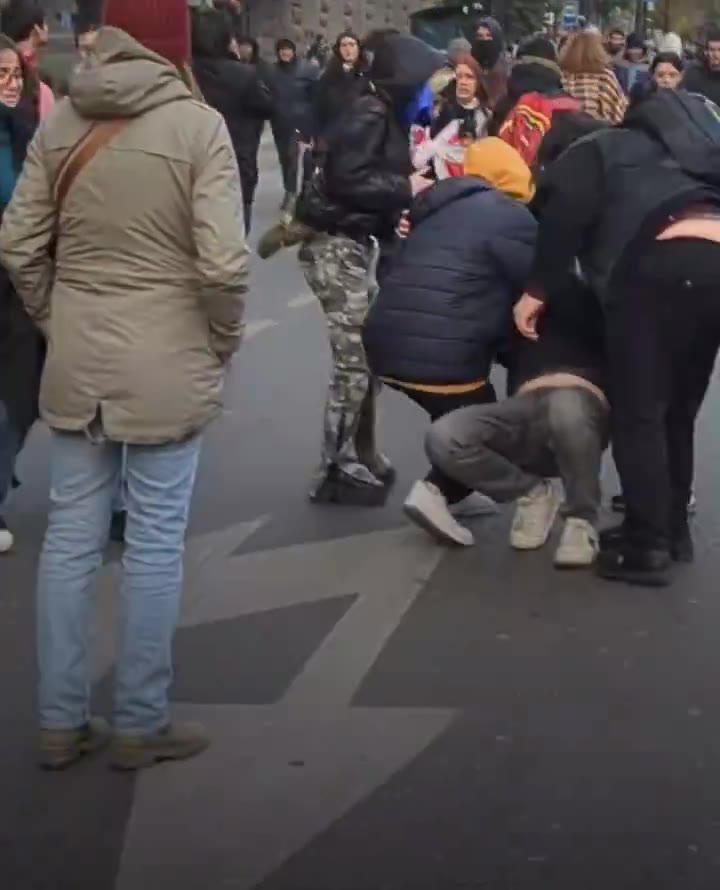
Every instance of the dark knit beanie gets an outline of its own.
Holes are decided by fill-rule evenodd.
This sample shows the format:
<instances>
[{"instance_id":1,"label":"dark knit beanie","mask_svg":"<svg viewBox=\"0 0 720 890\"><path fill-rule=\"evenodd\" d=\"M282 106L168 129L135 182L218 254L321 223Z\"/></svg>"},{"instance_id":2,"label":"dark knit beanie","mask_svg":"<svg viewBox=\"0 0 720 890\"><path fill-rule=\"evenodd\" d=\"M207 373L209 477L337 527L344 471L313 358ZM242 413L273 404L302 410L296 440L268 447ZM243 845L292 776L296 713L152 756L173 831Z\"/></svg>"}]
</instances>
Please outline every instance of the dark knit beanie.
<instances>
[{"instance_id":1,"label":"dark knit beanie","mask_svg":"<svg viewBox=\"0 0 720 890\"><path fill-rule=\"evenodd\" d=\"M187 0L106 0L104 18L104 25L118 28L124 31L148 49L167 59L177 66L181 66L191 60L190 16Z\"/></svg>"},{"instance_id":2,"label":"dark knit beanie","mask_svg":"<svg viewBox=\"0 0 720 890\"><path fill-rule=\"evenodd\" d=\"M645 49L645 42L643 38L638 33L632 33L627 36L626 42L626 49Z\"/></svg>"},{"instance_id":3,"label":"dark knit beanie","mask_svg":"<svg viewBox=\"0 0 720 890\"><path fill-rule=\"evenodd\" d=\"M555 46L551 40L541 34L537 34L531 36L522 42L519 47L517 53L517 58L521 59L525 56L540 58L553 62L557 62L558 58Z\"/></svg>"}]
</instances>

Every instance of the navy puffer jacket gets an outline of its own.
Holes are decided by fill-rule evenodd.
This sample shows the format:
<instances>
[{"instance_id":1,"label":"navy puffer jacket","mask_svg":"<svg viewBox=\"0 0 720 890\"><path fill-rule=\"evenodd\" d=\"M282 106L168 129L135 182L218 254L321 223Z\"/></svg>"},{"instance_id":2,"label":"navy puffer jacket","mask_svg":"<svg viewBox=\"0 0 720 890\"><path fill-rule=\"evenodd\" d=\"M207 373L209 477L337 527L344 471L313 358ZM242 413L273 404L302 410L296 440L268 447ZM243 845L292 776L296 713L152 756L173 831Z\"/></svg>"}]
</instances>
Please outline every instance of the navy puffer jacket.
<instances>
[{"instance_id":1,"label":"navy puffer jacket","mask_svg":"<svg viewBox=\"0 0 720 890\"><path fill-rule=\"evenodd\" d=\"M412 232L395 256L366 320L364 340L369 366L375 375L413 384L440 385L471 383L488 376L497 347L509 331L512 321L512 306L525 287L533 257L536 223L528 209L478 178L463 177L443 180L421 195L415 202L411 213Z\"/></svg>"}]
</instances>

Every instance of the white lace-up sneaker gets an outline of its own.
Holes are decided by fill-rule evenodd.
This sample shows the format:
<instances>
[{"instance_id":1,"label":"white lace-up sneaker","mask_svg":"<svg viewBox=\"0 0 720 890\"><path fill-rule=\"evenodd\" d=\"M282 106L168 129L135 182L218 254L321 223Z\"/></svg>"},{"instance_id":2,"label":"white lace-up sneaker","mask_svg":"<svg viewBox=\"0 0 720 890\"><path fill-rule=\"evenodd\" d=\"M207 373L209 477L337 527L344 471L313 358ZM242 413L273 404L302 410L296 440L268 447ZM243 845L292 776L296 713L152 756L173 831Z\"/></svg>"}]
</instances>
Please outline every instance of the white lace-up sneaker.
<instances>
[{"instance_id":1,"label":"white lace-up sneaker","mask_svg":"<svg viewBox=\"0 0 720 890\"><path fill-rule=\"evenodd\" d=\"M542 480L526 495L518 500L516 510L511 529L510 540L511 548L519 550L532 550L541 548L546 543L553 526L559 507L560 500L550 480Z\"/></svg>"},{"instance_id":2,"label":"white lace-up sneaker","mask_svg":"<svg viewBox=\"0 0 720 890\"><path fill-rule=\"evenodd\" d=\"M559 545L555 554L554 561L555 566L559 568L578 568L589 567L594 563L599 551L599 535L596 529L588 521L578 518L571 517L566 520Z\"/></svg>"},{"instance_id":3,"label":"white lace-up sneaker","mask_svg":"<svg viewBox=\"0 0 720 890\"><path fill-rule=\"evenodd\" d=\"M414 485L404 505L404 511L410 520L441 542L468 547L474 545L474 538L471 531L458 523L450 512L446 499L435 485L424 481L418 481Z\"/></svg>"},{"instance_id":4,"label":"white lace-up sneaker","mask_svg":"<svg viewBox=\"0 0 720 890\"><path fill-rule=\"evenodd\" d=\"M0 515L0 554L4 554L8 553L13 549L14 543L14 537L12 533L8 528L3 518Z\"/></svg>"},{"instance_id":5,"label":"white lace-up sneaker","mask_svg":"<svg viewBox=\"0 0 720 890\"><path fill-rule=\"evenodd\" d=\"M492 499L478 492L471 492L467 497L449 507L452 516L458 519L469 518L496 514L498 511L498 506Z\"/></svg>"}]
</instances>

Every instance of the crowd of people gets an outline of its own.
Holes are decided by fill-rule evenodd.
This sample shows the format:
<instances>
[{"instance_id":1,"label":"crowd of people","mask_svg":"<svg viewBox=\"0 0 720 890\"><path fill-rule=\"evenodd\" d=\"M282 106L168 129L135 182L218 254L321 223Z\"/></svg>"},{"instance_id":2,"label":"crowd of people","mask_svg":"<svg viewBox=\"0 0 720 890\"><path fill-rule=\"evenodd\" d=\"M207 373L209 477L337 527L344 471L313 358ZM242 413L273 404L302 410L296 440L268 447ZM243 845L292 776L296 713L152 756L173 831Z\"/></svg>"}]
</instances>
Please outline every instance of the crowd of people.
<instances>
[{"instance_id":1,"label":"crowd of people","mask_svg":"<svg viewBox=\"0 0 720 890\"><path fill-rule=\"evenodd\" d=\"M180 604L184 539L204 429L220 413L224 376L240 343L259 146L265 122L272 126L285 193L270 251L296 245L304 276L326 315L332 361L320 464L309 495L316 504L383 505L397 473L379 446L376 403L381 387L393 388L428 413L428 474L413 485L404 506L409 519L448 545L472 546L474 536L464 520L508 501L516 504L509 544L518 551L544 547L559 513L564 523L554 561L559 568L595 568L603 578L657 586L668 583L672 564L692 561L691 512L695 421L710 382L720 338L715 272L720 275L720 110L712 103L720 77L720 32L708 29L703 59L686 66L674 34L651 60L641 40L618 32L579 31L561 42L532 34L510 59L499 23L483 17L468 40L456 38L445 56L398 30L339 34L327 58L322 42L304 59L291 39L277 41L275 62L266 63L230 8L189 12L186 0L105 0L97 14L78 21L78 62L64 99L55 103L39 75L38 56L48 39L44 13L34 0L13 0L3 12L0 56L0 506L15 483L16 460L38 415L50 428L51 507L38 570L37 627L41 763L62 769L111 738L113 765L131 770L200 753L210 741L203 727L170 721L171 646ZM113 727L89 714L89 638L93 583L112 530L123 543L123 582ZM610 443L623 487L614 504L626 514L618 527L599 529L602 459ZM11 550L14 536L0 519L0 550ZM506 368L506 396L500 399L494 371Z\"/></svg>"}]
</instances>

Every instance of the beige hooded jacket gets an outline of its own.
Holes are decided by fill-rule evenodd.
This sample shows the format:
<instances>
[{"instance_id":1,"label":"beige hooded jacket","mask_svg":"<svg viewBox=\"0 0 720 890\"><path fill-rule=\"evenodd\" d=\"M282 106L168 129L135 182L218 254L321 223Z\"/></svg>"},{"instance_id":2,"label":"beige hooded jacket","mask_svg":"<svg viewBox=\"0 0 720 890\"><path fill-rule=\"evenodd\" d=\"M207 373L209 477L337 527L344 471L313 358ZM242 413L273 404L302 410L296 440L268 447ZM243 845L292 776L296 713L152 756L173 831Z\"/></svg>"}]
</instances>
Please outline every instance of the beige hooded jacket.
<instances>
[{"instance_id":1,"label":"beige hooded jacket","mask_svg":"<svg viewBox=\"0 0 720 890\"><path fill-rule=\"evenodd\" d=\"M30 315L47 333L49 350L41 391L41 413L51 428L64 431L83 431L99 419L108 438L133 444L158 444L181 440L203 428L219 411L227 361L239 344L248 261L242 218L242 195L234 152L222 116L194 99L173 66L115 28L101 30L93 56L72 78L69 99L61 101L36 135L0 233L0 260L8 269ZM52 193L58 168L95 119L133 118L79 173L58 215Z\"/></svg>"}]
</instances>

